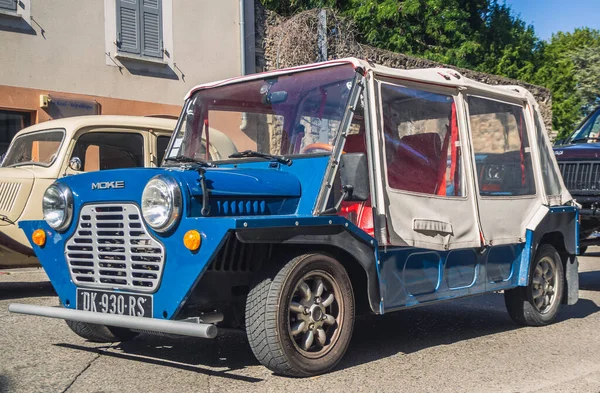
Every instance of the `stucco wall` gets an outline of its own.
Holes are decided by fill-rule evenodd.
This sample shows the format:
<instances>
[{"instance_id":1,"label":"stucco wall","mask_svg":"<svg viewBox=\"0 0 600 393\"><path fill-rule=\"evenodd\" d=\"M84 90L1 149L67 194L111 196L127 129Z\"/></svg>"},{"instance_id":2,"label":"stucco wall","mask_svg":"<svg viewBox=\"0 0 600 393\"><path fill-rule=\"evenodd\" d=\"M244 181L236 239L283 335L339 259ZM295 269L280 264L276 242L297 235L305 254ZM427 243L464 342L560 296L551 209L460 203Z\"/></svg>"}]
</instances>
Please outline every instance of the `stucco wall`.
<instances>
[{"instance_id":1,"label":"stucco wall","mask_svg":"<svg viewBox=\"0 0 600 393\"><path fill-rule=\"evenodd\" d=\"M0 85L12 86L166 104L181 105L185 93L195 84L234 76L240 74L239 47L239 2L235 0L218 1L210 0L169 0L162 3L173 8L162 11L164 16L172 12L172 47L165 47L171 57L166 67L140 64L119 69L106 55L105 14L105 0L32 0L29 4L32 19L18 26L6 16L0 15Z\"/></svg>"}]
</instances>

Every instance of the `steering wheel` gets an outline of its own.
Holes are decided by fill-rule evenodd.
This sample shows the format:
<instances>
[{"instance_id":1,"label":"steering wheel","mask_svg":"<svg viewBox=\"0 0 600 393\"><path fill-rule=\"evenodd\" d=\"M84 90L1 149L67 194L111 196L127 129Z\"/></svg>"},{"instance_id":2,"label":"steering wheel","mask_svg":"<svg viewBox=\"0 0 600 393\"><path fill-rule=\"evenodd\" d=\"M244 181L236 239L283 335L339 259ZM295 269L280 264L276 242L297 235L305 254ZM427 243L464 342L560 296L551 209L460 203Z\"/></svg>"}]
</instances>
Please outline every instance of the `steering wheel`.
<instances>
[{"instance_id":1,"label":"steering wheel","mask_svg":"<svg viewBox=\"0 0 600 393\"><path fill-rule=\"evenodd\" d=\"M313 143L306 146L299 152L302 154L314 153L325 152L332 152L333 150L333 145L326 143L320 142L316 142L318 143Z\"/></svg>"}]
</instances>

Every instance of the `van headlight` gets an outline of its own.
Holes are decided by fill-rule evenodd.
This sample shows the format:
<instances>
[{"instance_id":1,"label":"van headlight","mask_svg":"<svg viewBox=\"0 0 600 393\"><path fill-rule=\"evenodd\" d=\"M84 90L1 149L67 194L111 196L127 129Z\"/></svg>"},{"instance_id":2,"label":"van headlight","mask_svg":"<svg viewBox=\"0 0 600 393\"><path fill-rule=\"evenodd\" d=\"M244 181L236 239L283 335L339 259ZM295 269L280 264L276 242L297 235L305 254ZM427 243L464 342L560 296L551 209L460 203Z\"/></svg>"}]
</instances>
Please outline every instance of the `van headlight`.
<instances>
[{"instance_id":1,"label":"van headlight","mask_svg":"<svg viewBox=\"0 0 600 393\"><path fill-rule=\"evenodd\" d=\"M143 217L147 224L156 231L163 232L168 230L173 227L181 215L182 203L181 191L176 181L171 177L162 175L158 175L151 179L147 184L143 191L141 204Z\"/></svg>"},{"instance_id":2,"label":"van headlight","mask_svg":"<svg viewBox=\"0 0 600 393\"><path fill-rule=\"evenodd\" d=\"M47 188L43 197L42 207L44 218L48 225L57 231L61 231L67 228L71 222L73 214L73 197L71 189L67 185L60 183L55 183Z\"/></svg>"}]
</instances>

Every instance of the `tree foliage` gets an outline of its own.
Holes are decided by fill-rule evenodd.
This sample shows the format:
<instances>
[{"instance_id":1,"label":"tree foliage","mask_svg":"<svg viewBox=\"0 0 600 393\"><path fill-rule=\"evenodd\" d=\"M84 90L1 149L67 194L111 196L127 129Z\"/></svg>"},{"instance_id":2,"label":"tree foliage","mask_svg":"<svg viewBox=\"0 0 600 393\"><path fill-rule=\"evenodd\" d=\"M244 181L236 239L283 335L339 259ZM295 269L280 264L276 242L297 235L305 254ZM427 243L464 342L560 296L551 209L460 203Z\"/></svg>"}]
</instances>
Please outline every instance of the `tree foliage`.
<instances>
[{"instance_id":1,"label":"tree foliage","mask_svg":"<svg viewBox=\"0 0 600 393\"><path fill-rule=\"evenodd\" d=\"M376 47L475 70L504 76L548 87L553 92L553 128L562 133L570 132L581 118L595 105L600 104L600 31L586 28L577 29L572 33L556 33L548 43L538 39L532 26L526 23L507 5L496 0L261 0L264 6L283 15L289 15L303 10L315 8L333 8L352 19L357 29L359 41Z\"/></svg>"},{"instance_id":2,"label":"tree foliage","mask_svg":"<svg viewBox=\"0 0 600 393\"><path fill-rule=\"evenodd\" d=\"M540 66L531 81L549 88L553 95L553 128L558 131L560 136L564 136L573 130L579 121L588 114L596 102L599 93L598 80L599 73L592 75L593 69L600 72L599 58L600 48L600 31L587 28L580 28L571 33L565 33L561 32L554 34L549 42L543 44L538 53ZM596 64L591 63L596 59Z\"/></svg>"}]
</instances>

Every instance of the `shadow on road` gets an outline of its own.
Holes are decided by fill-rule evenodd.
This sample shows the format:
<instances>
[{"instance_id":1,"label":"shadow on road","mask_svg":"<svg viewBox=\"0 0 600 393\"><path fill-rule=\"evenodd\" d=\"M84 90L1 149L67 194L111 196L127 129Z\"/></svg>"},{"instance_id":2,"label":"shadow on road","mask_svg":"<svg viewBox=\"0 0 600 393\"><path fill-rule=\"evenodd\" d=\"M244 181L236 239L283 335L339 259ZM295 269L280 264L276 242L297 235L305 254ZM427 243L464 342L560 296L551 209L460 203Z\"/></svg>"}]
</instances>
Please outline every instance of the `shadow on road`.
<instances>
[{"instance_id":1,"label":"shadow on road","mask_svg":"<svg viewBox=\"0 0 600 393\"><path fill-rule=\"evenodd\" d=\"M35 297L56 296L54 289L49 281L43 281L41 282L0 282L0 300L4 300L24 298Z\"/></svg>"},{"instance_id":2,"label":"shadow on road","mask_svg":"<svg viewBox=\"0 0 600 393\"><path fill-rule=\"evenodd\" d=\"M582 290L600 291L600 270L595 271L579 272L580 288ZM600 264L598 268L600 269Z\"/></svg>"},{"instance_id":3,"label":"shadow on road","mask_svg":"<svg viewBox=\"0 0 600 393\"><path fill-rule=\"evenodd\" d=\"M425 349L508 331L520 328L509 317L504 304L503 294L496 293L429 306L425 306L379 316L371 315L359 316L356 321L353 337L348 351L336 369L344 369L378 360L401 353L408 354ZM68 344L56 344L63 347L93 352L115 357L250 382L259 382L261 379L237 375L229 372L258 364L249 348L244 331L227 331L222 333L214 340L163 337L143 334L132 341L123 343L115 348L124 352L107 351ZM582 299L576 305L562 308L559 314L557 322L575 318L584 318L600 310L595 303L587 299ZM215 371L201 366L227 369L225 371Z\"/></svg>"},{"instance_id":4,"label":"shadow on road","mask_svg":"<svg viewBox=\"0 0 600 393\"><path fill-rule=\"evenodd\" d=\"M213 340L200 339L188 337L166 337L147 334L142 334L132 341L122 343L108 351L103 348L92 348L69 344L54 344L57 346L96 353L106 356L134 361L209 375L252 383L261 382L263 379L234 374L230 372L258 364L249 348L244 331L228 331ZM225 368L225 371L209 369L201 366ZM112 349L122 350L124 352L116 352Z\"/></svg>"},{"instance_id":5,"label":"shadow on road","mask_svg":"<svg viewBox=\"0 0 600 393\"><path fill-rule=\"evenodd\" d=\"M13 390L11 387L10 378L4 375L0 375L0 392L9 392Z\"/></svg>"}]
</instances>

